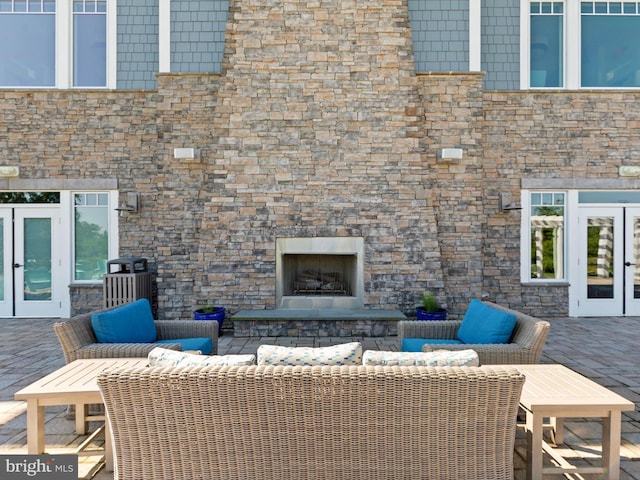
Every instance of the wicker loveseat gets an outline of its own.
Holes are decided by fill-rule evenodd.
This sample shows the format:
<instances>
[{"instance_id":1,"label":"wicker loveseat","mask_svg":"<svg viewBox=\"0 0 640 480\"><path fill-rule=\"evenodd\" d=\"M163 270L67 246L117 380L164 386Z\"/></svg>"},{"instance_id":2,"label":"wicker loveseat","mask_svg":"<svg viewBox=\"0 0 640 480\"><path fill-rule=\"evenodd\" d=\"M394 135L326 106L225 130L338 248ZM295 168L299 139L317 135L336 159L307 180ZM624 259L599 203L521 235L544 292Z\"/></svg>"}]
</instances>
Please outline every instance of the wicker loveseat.
<instances>
[{"instance_id":1,"label":"wicker loveseat","mask_svg":"<svg viewBox=\"0 0 640 480\"><path fill-rule=\"evenodd\" d=\"M443 349L450 350L461 350L472 349L477 352L481 365L494 364L535 364L540 362L542 351L547 338L550 327L549 322L535 318L518 311L485 301L483 304L498 310L513 314L515 318L515 327L508 343L478 344L450 344L428 343L422 346L422 351L427 352ZM407 320L398 322L398 338L401 346L405 338L434 339L455 339L463 321L427 321Z\"/></svg>"},{"instance_id":2,"label":"wicker loveseat","mask_svg":"<svg viewBox=\"0 0 640 480\"><path fill-rule=\"evenodd\" d=\"M100 312L91 312L78 315L66 320L54 324L54 329L63 351L67 364L77 359L102 358L145 357L157 345L153 343L98 343L91 321L92 315ZM212 354L217 353L218 333L218 323L214 321L174 320L156 320L155 325L158 340L168 340L198 337L211 338L213 349ZM180 343L164 343L162 347L181 351L182 347ZM99 311L106 312L114 311L118 306Z\"/></svg>"},{"instance_id":3,"label":"wicker loveseat","mask_svg":"<svg viewBox=\"0 0 640 480\"><path fill-rule=\"evenodd\" d=\"M320 479L325 480L427 479L450 480L513 480L513 454L518 403L525 377L510 366L463 367L277 366L255 366L179 367L146 367L106 371L99 376L98 383L103 395L113 437L116 480L142 479L154 480L214 478L224 480Z\"/></svg>"}]
</instances>

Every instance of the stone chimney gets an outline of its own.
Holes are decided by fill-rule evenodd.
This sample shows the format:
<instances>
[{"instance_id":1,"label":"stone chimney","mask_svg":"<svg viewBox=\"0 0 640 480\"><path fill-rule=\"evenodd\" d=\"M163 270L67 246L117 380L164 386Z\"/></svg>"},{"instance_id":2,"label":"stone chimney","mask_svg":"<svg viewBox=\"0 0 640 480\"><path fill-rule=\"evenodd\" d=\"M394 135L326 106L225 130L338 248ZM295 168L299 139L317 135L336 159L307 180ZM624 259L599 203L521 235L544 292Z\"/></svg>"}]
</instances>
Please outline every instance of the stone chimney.
<instances>
[{"instance_id":1,"label":"stone chimney","mask_svg":"<svg viewBox=\"0 0 640 480\"><path fill-rule=\"evenodd\" d=\"M214 153L207 167L206 187L201 193L205 203L200 242L199 262L204 264L203 289L239 308L274 308L275 296L275 239L281 237L356 236L365 238L365 307L398 308L415 302L415 281L441 277L434 212L428 204L428 186L423 185L424 118L417 86L406 0L231 0L223 72L214 113Z\"/></svg>"}]
</instances>

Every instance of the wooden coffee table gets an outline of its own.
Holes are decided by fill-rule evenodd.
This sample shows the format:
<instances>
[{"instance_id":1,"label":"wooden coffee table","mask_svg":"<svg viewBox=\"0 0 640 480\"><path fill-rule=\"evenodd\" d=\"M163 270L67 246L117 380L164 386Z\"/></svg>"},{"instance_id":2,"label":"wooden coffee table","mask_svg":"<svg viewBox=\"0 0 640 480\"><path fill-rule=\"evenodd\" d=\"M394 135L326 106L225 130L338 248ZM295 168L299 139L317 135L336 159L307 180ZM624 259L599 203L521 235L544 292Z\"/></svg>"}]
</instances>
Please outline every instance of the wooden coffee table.
<instances>
[{"instance_id":1,"label":"wooden coffee table","mask_svg":"<svg viewBox=\"0 0 640 480\"><path fill-rule=\"evenodd\" d=\"M527 480L541 480L543 474L574 473L595 473L604 474L603 479L618 480L620 475L621 412L634 410L634 403L562 365L543 365L515 365L526 377L520 401L520 405L526 413L527 451ZM574 467L554 451L543 439L543 418L551 418L556 427L556 443L562 443L562 418L602 418L602 467ZM555 467L543 467L543 450L552 456L559 466Z\"/></svg>"},{"instance_id":2,"label":"wooden coffee table","mask_svg":"<svg viewBox=\"0 0 640 480\"><path fill-rule=\"evenodd\" d=\"M97 359L75 360L15 393L14 399L27 401L27 449L29 454L40 454L45 452L45 406L74 404L76 408L76 432L81 435L85 433L86 421L104 420L104 416L87 416L87 406L91 404L102 404L103 400L97 384L97 377L100 372L110 368L141 366L147 364L147 358L120 358L114 359L105 358ZM105 466L108 471L113 469L113 454L108 422L104 423L105 440Z\"/></svg>"}]
</instances>

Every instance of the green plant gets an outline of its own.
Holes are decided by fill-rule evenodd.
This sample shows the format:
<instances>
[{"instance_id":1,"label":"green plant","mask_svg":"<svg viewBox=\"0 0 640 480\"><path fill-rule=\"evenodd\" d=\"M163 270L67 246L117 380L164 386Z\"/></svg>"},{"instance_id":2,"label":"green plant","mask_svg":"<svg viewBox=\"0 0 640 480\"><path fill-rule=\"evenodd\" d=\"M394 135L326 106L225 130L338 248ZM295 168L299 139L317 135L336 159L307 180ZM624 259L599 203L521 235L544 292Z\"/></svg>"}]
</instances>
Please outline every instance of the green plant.
<instances>
[{"instance_id":1,"label":"green plant","mask_svg":"<svg viewBox=\"0 0 640 480\"><path fill-rule=\"evenodd\" d=\"M421 298L422 306L426 312L437 312L441 309L438 301L434 294L430 291L426 291Z\"/></svg>"},{"instance_id":2,"label":"green plant","mask_svg":"<svg viewBox=\"0 0 640 480\"><path fill-rule=\"evenodd\" d=\"M197 308L203 312L201 313L212 313L216 308L215 301L211 300L208 300L204 301L198 302L199 308Z\"/></svg>"}]
</instances>

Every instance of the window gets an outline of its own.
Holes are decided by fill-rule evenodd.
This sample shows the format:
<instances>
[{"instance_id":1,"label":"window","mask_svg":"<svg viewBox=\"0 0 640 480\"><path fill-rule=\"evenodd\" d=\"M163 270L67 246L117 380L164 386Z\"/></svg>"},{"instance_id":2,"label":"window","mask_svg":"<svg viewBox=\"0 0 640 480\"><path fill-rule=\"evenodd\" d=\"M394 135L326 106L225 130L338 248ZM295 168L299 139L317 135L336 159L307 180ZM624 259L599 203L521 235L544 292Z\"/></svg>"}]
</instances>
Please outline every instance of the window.
<instances>
[{"instance_id":1,"label":"window","mask_svg":"<svg viewBox=\"0 0 640 480\"><path fill-rule=\"evenodd\" d=\"M531 13L530 21L531 31L530 54L530 87L560 87L563 83L563 15L564 5L560 2L532 2L530 7Z\"/></svg>"},{"instance_id":2,"label":"window","mask_svg":"<svg viewBox=\"0 0 640 480\"><path fill-rule=\"evenodd\" d=\"M0 0L0 86L50 87L55 85L55 2L51 0L47 1L21 0Z\"/></svg>"},{"instance_id":3,"label":"window","mask_svg":"<svg viewBox=\"0 0 640 480\"><path fill-rule=\"evenodd\" d=\"M638 46L640 42L640 17L637 7L637 3L617 2L581 2L581 75L583 87L640 87L640 56L638 52Z\"/></svg>"},{"instance_id":4,"label":"window","mask_svg":"<svg viewBox=\"0 0 640 480\"><path fill-rule=\"evenodd\" d=\"M73 0L73 85L84 87L106 87L106 0Z\"/></svg>"},{"instance_id":5,"label":"window","mask_svg":"<svg viewBox=\"0 0 640 480\"><path fill-rule=\"evenodd\" d=\"M105 193L74 193L74 219L73 223L74 237L74 269L73 276L75 281L94 281L102 279L102 275L106 273L106 264L109 253L109 195Z\"/></svg>"},{"instance_id":6,"label":"window","mask_svg":"<svg viewBox=\"0 0 640 480\"><path fill-rule=\"evenodd\" d=\"M0 87L40 87L57 88L82 87L115 88L116 0L0 0Z\"/></svg>"},{"instance_id":7,"label":"window","mask_svg":"<svg viewBox=\"0 0 640 480\"><path fill-rule=\"evenodd\" d=\"M566 194L562 192L531 192L529 199L529 228L527 233L529 238L528 247L528 280L561 280L565 278L565 202Z\"/></svg>"},{"instance_id":8,"label":"window","mask_svg":"<svg viewBox=\"0 0 640 480\"><path fill-rule=\"evenodd\" d=\"M534 2L522 0L521 7L523 12L521 37L523 41L521 48L521 85L525 88L619 88L640 87L640 57L637 46L640 42L640 6L639 2L566 0L562 2Z\"/></svg>"}]
</instances>

